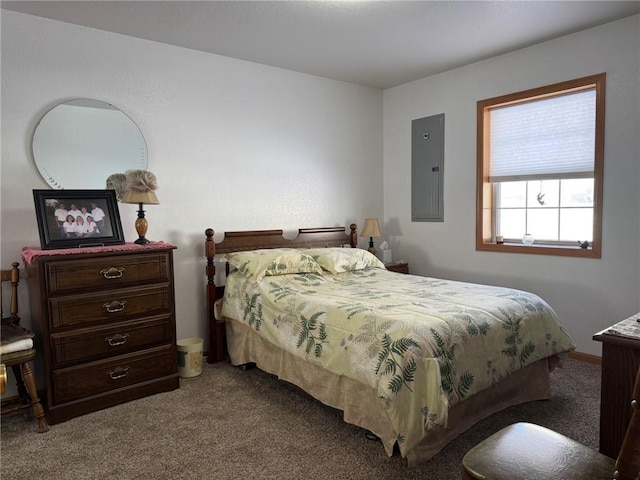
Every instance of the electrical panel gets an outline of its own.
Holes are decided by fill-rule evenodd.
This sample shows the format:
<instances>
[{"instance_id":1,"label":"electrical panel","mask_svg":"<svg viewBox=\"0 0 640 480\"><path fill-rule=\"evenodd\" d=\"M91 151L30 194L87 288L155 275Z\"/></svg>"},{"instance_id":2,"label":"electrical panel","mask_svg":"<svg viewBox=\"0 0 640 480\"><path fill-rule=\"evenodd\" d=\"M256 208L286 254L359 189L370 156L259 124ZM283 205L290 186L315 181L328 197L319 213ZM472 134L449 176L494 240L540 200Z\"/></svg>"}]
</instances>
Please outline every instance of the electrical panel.
<instances>
[{"instance_id":1,"label":"electrical panel","mask_svg":"<svg viewBox=\"0 0 640 480\"><path fill-rule=\"evenodd\" d=\"M444 221L443 195L444 177L444 113L432 116L412 120L411 178L412 198L412 221L439 222Z\"/></svg>"}]
</instances>

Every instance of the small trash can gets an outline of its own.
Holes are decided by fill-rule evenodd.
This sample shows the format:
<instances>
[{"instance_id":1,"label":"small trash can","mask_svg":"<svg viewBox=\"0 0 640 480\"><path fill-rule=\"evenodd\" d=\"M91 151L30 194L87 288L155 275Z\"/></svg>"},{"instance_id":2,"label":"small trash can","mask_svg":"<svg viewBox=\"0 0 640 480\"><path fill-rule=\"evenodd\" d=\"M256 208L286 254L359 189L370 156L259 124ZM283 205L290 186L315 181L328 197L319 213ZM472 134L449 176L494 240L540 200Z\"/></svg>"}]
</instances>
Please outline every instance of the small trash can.
<instances>
[{"instance_id":1,"label":"small trash can","mask_svg":"<svg viewBox=\"0 0 640 480\"><path fill-rule=\"evenodd\" d=\"M198 376L202 373L203 351L203 338L185 338L177 341L178 367L178 372L180 377L186 378Z\"/></svg>"}]
</instances>

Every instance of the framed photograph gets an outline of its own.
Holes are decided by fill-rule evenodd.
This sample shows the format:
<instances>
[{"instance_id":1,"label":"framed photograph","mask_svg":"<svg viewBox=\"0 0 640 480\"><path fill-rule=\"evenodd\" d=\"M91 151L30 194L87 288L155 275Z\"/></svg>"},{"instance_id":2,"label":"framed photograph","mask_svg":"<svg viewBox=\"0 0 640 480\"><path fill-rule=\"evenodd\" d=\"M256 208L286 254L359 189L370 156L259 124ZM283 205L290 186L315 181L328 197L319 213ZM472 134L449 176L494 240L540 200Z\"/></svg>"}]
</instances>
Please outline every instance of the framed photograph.
<instances>
[{"instance_id":1,"label":"framed photograph","mask_svg":"<svg viewBox=\"0 0 640 480\"><path fill-rule=\"evenodd\" d=\"M125 243L118 208L115 190L33 190L34 200L41 245L41 249L52 249L75 248L123 244Z\"/></svg>"}]
</instances>

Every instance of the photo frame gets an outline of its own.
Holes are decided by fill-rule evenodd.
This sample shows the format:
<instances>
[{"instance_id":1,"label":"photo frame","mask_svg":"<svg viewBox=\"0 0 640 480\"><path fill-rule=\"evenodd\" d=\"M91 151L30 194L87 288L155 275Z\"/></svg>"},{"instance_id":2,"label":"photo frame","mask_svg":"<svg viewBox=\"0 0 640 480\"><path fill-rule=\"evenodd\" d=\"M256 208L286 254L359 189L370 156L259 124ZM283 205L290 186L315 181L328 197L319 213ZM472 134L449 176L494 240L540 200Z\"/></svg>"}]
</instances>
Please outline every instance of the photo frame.
<instances>
[{"instance_id":1,"label":"photo frame","mask_svg":"<svg viewBox=\"0 0 640 480\"><path fill-rule=\"evenodd\" d=\"M124 244L124 239L115 190L33 190L34 201L41 245L42 250L75 248Z\"/></svg>"}]
</instances>

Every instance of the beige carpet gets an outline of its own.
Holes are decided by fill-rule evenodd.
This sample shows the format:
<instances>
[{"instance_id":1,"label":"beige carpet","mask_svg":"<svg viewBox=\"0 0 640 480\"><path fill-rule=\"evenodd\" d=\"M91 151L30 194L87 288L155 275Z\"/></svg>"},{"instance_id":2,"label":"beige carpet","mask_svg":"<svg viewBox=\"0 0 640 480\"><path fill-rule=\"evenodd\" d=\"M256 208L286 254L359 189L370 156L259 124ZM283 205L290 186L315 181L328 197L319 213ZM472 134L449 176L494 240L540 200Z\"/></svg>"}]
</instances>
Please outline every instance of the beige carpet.
<instances>
[{"instance_id":1,"label":"beige carpet","mask_svg":"<svg viewBox=\"0 0 640 480\"><path fill-rule=\"evenodd\" d=\"M398 455L388 459L381 444L365 438L363 431L342 421L340 412L323 405L296 388L256 369L244 372L225 363L206 365L202 376L182 380L179 390L142 399L83 416L55 426L46 434L35 433L35 423L26 423L21 416L2 417L0 455L2 480L77 479L159 479L277 479L281 480L322 479L459 479L461 459L467 450L494 431L516 421L528 421L545 425L597 449L598 435L600 367L568 360L563 368L552 373L552 399L513 407L482 421L450 444L428 463L410 469Z\"/></svg>"}]
</instances>

